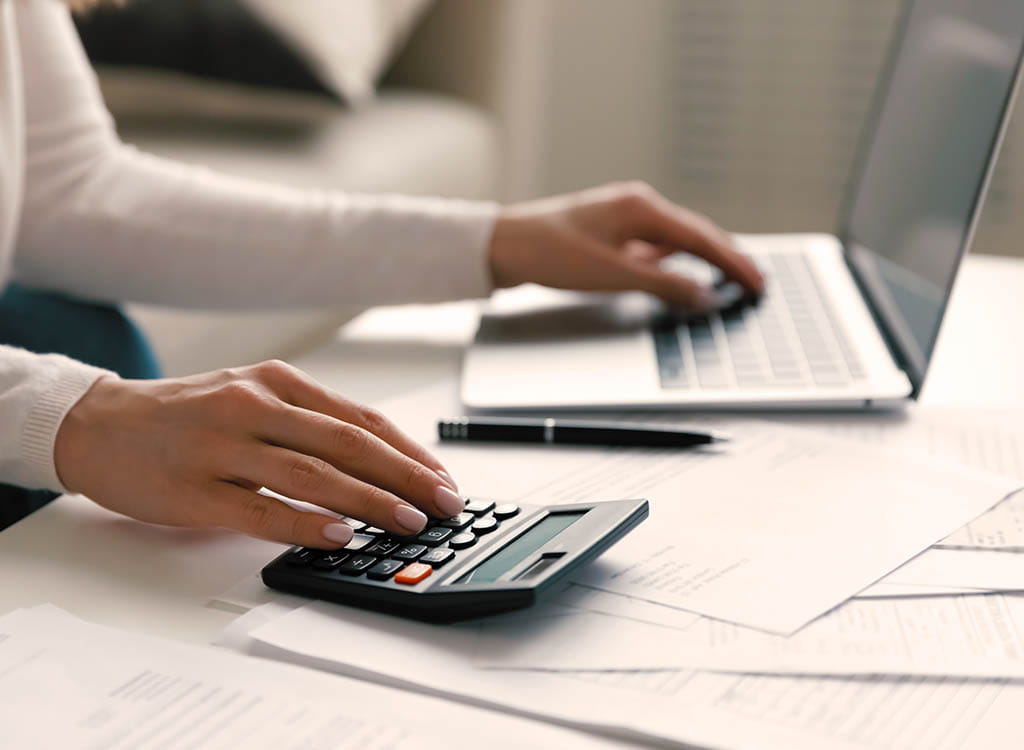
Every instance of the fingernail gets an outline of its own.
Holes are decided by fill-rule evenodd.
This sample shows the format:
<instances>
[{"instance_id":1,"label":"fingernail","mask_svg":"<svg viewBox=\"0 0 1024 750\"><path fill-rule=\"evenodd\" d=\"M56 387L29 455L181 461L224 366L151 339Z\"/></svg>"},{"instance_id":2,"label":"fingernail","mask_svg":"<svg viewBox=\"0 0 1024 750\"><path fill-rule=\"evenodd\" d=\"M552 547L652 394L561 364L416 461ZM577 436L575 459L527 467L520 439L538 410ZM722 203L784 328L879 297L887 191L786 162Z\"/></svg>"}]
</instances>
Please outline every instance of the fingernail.
<instances>
[{"instance_id":1,"label":"fingernail","mask_svg":"<svg viewBox=\"0 0 1024 750\"><path fill-rule=\"evenodd\" d=\"M458 492L458 487L455 481L447 471L440 469L436 470L436 472L441 478L445 480L454 491Z\"/></svg>"},{"instance_id":2,"label":"fingernail","mask_svg":"<svg viewBox=\"0 0 1024 750\"><path fill-rule=\"evenodd\" d=\"M401 504L396 507L394 515L395 520L398 525L409 532L417 532L424 528L427 522L427 517L423 513L408 505Z\"/></svg>"},{"instance_id":3,"label":"fingernail","mask_svg":"<svg viewBox=\"0 0 1024 750\"><path fill-rule=\"evenodd\" d=\"M438 509L446 516L453 516L461 512L465 508L465 503L460 497L447 487L439 486L436 492L435 498Z\"/></svg>"},{"instance_id":4,"label":"fingernail","mask_svg":"<svg viewBox=\"0 0 1024 750\"><path fill-rule=\"evenodd\" d=\"M322 534L327 540L340 546L344 546L350 542L353 536L354 531L349 525L342 523L331 523L323 527Z\"/></svg>"}]
</instances>

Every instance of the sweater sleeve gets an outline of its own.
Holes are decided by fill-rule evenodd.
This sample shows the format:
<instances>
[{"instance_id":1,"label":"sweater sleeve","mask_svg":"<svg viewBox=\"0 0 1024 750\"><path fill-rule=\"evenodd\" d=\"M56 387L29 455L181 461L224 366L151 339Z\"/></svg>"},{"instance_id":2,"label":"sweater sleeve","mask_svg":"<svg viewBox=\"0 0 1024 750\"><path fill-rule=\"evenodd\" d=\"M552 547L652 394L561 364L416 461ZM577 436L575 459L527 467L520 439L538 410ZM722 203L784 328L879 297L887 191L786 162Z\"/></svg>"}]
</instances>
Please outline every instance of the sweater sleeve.
<instances>
[{"instance_id":1,"label":"sweater sleeve","mask_svg":"<svg viewBox=\"0 0 1024 750\"><path fill-rule=\"evenodd\" d=\"M295 190L233 178L139 153L119 141L64 3L54 0L33 0L20 5L17 22L23 61L27 129L26 192L13 269L16 281L102 301L133 301L208 308L270 308L365 305L485 296L492 290L486 256L496 208L492 203Z\"/></svg>"},{"instance_id":2,"label":"sweater sleeve","mask_svg":"<svg viewBox=\"0 0 1024 750\"><path fill-rule=\"evenodd\" d=\"M3 426L0 436L0 477L2 481L25 487L64 491L54 464L53 452L56 435L65 415L101 376L117 377L114 373L79 362L60 355L38 355L14 347L0 346L0 422Z\"/></svg>"}]
</instances>

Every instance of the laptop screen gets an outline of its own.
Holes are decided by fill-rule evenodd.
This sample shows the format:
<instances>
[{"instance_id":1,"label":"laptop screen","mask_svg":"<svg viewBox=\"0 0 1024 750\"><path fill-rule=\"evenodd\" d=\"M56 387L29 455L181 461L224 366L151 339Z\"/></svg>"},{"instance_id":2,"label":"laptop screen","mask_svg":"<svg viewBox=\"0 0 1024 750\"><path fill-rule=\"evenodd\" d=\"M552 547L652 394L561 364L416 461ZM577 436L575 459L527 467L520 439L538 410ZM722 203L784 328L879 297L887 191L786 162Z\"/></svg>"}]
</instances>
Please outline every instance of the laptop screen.
<instances>
[{"instance_id":1,"label":"laptop screen","mask_svg":"<svg viewBox=\"0 0 1024 750\"><path fill-rule=\"evenodd\" d=\"M1024 43L1024 3L1020 0L914 0L904 20L903 36L890 63L889 77L881 96L843 234L848 262L901 354L916 391L921 387L960 259L966 251L1010 103Z\"/></svg>"}]
</instances>

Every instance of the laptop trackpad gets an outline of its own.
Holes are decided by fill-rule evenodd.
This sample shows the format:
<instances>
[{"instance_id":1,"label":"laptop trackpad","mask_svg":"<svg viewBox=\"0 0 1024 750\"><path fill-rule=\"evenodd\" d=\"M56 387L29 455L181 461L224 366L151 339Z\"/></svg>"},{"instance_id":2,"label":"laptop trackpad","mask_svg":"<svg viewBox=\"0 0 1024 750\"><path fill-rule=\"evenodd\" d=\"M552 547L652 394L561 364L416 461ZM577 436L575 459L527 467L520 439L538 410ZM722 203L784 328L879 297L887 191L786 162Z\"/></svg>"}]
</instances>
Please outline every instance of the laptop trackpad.
<instances>
[{"instance_id":1,"label":"laptop trackpad","mask_svg":"<svg viewBox=\"0 0 1024 750\"><path fill-rule=\"evenodd\" d=\"M543 343L631 337L649 329L655 316L664 314L664 305L644 294L601 295L565 293L530 289L504 294L488 307L481 319L477 342L496 342Z\"/></svg>"}]
</instances>

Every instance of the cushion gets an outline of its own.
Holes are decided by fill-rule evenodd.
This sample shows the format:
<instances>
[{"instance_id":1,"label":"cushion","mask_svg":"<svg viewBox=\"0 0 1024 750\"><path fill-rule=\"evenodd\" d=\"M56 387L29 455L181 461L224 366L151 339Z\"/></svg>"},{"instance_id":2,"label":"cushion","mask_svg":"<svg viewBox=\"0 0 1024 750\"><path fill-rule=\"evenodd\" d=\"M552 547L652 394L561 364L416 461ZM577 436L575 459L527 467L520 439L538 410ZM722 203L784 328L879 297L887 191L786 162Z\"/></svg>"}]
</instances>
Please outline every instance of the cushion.
<instances>
[{"instance_id":1,"label":"cushion","mask_svg":"<svg viewBox=\"0 0 1024 750\"><path fill-rule=\"evenodd\" d=\"M122 9L102 8L77 20L89 56L99 65L156 70L203 81L329 93L352 104L373 96L375 84L431 0L212 0L134 0Z\"/></svg>"},{"instance_id":2,"label":"cushion","mask_svg":"<svg viewBox=\"0 0 1024 750\"><path fill-rule=\"evenodd\" d=\"M349 102L358 102L372 96L375 85L431 0L276 0L242 0L253 12L291 44L303 57L322 82Z\"/></svg>"}]
</instances>

